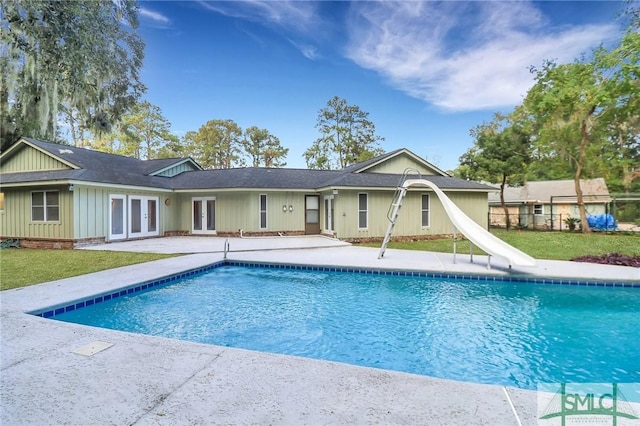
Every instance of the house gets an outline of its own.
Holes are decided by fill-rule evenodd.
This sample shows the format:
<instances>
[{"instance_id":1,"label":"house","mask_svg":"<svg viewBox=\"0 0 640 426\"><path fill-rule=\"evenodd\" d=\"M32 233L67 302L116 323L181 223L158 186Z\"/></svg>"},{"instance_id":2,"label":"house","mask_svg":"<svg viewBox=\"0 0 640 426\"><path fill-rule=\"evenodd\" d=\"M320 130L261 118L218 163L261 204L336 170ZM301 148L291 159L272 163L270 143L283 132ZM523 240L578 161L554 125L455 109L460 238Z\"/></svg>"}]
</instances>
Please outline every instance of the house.
<instances>
[{"instance_id":1,"label":"house","mask_svg":"<svg viewBox=\"0 0 640 426\"><path fill-rule=\"evenodd\" d=\"M559 230L567 229L566 218L579 218L580 216L574 180L556 180L554 181L530 181L519 187L506 187L504 194L505 201L512 226L539 229ZM580 180L587 215L603 214L608 213L608 205L612 200L605 182L603 178ZM506 223L505 213L500 201L500 191L489 192L490 226L505 227Z\"/></svg>"},{"instance_id":2,"label":"house","mask_svg":"<svg viewBox=\"0 0 640 426\"><path fill-rule=\"evenodd\" d=\"M474 220L487 227L487 195L493 188L483 184L454 178L407 150L399 149L338 171L297 169L247 168L204 170L191 158L151 160L147 161L29 138L23 138L0 155L0 238L20 238L22 246L71 248L75 245L174 235L204 235L235 236L324 234L350 241L374 240L383 238L388 225L387 212L405 168L412 168L437 185ZM422 238L451 234L452 227L438 198L428 189L411 190L406 199L393 235L401 237Z\"/></svg>"}]
</instances>

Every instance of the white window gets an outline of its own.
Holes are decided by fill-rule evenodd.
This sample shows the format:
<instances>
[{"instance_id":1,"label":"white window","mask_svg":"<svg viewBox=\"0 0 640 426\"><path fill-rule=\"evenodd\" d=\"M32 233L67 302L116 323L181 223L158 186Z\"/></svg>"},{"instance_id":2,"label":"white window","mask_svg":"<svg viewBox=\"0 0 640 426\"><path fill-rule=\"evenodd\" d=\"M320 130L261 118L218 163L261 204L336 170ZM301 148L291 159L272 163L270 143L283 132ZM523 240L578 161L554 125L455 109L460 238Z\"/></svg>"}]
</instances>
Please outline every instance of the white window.
<instances>
[{"instance_id":1,"label":"white window","mask_svg":"<svg viewBox=\"0 0 640 426\"><path fill-rule=\"evenodd\" d=\"M534 215L543 215L544 213L544 209L542 204L535 204L534 207Z\"/></svg>"},{"instance_id":2,"label":"white window","mask_svg":"<svg viewBox=\"0 0 640 426\"><path fill-rule=\"evenodd\" d=\"M429 194L422 194L421 199L421 226L424 227L428 227L430 224L430 198Z\"/></svg>"},{"instance_id":3,"label":"white window","mask_svg":"<svg viewBox=\"0 0 640 426\"><path fill-rule=\"evenodd\" d=\"M306 220L306 224L319 224L319 197L316 195L305 195Z\"/></svg>"},{"instance_id":4,"label":"white window","mask_svg":"<svg viewBox=\"0 0 640 426\"><path fill-rule=\"evenodd\" d=\"M260 194L259 197L259 228L262 229L266 229L267 227L267 195L265 194Z\"/></svg>"},{"instance_id":5,"label":"white window","mask_svg":"<svg viewBox=\"0 0 640 426\"><path fill-rule=\"evenodd\" d=\"M358 229L366 229L368 226L368 193L358 193Z\"/></svg>"},{"instance_id":6,"label":"white window","mask_svg":"<svg viewBox=\"0 0 640 426\"><path fill-rule=\"evenodd\" d=\"M59 221L59 191L35 191L31 193L31 220L36 221L55 222Z\"/></svg>"}]
</instances>

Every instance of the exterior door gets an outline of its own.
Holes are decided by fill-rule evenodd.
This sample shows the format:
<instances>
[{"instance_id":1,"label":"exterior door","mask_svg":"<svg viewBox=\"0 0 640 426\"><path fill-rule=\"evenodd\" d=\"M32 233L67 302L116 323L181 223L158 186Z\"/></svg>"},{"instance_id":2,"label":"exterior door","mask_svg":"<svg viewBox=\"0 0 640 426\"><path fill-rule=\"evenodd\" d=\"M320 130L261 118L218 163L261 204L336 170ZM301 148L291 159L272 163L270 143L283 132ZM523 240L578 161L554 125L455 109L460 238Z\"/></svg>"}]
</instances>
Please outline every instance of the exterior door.
<instances>
[{"instance_id":1,"label":"exterior door","mask_svg":"<svg viewBox=\"0 0 640 426\"><path fill-rule=\"evenodd\" d=\"M159 201L158 197L138 196L129 196L129 238L141 237L156 236L159 234L158 222L159 224L159 212L158 205Z\"/></svg>"},{"instance_id":2,"label":"exterior door","mask_svg":"<svg viewBox=\"0 0 640 426\"><path fill-rule=\"evenodd\" d=\"M215 197L194 197L192 200L192 234L216 234L215 219Z\"/></svg>"},{"instance_id":3,"label":"exterior door","mask_svg":"<svg viewBox=\"0 0 640 426\"><path fill-rule=\"evenodd\" d=\"M305 195L305 234L308 235L320 234L320 217L319 212L320 208L319 203L319 195Z\"/></svg>"},{"instance_id":4,"label":"exterior door","mask_svg":"<svg viewBox=\"0 0 640 426\"><path fill-rule=\"evenodd\" d=\"M324 196L324 222L323 231L324 233L333 234L334 230L334 198L331 194L331 196Z\"/></svg>"},{"instance_id":5,"label":"exterior door","mask_svg":"<svg viewBox=\"0 0 640 426\"><path fill-rule=\"evenodd\" d=\"M110 197L109 224L109 240L125 239L127 235L126 197L125 195L118 195L112 194Z\"/></svg>"}]
</instances>

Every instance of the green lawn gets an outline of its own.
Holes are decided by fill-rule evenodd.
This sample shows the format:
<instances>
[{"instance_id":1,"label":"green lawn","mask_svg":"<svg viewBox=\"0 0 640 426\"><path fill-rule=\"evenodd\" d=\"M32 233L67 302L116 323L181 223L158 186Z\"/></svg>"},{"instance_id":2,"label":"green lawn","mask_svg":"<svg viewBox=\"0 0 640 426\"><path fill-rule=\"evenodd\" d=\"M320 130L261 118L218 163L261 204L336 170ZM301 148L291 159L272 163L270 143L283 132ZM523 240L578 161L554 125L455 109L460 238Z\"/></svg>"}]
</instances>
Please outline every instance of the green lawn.
<instances>
[{"instance_id":1,"label":"green lawn","mask_svg":"<svg viewBox=\"0 0 640 426\"><path fill-rule=\"evenodd\" d=\"M5 290L85 274L102 270L170 257L175 255L79 250L43 250L10 248L0 250L0 289ZM532 256L541 259L567 260L584 255L598 255L610 253L617 253L635 256L640 256L640 234L612 234L594 233L587 235L572 233L517 231L494 231L495 235ZM452 252L452 239L394 243L389 243L390 248L446 252ZM469 253L469 242L461 239L458 243L458 253ZM372 243L367 246L379 247L380 243ZM474 248L474 253L482 254L481 250Z\"/></svg>"},{"instance_id":2,"label":"green lawn","mask_svg":"<svg viewBox=\"0 0 640 426\"><path fill-rule=\"evenodd\" d=\"M0 289L5 290L80 275L103 270L175 256L175 255L83 250L47 250L16 248L0 249Z\"/></svg>"},{"instance_id":3,"label":"green lawn","mask_svg":"<svg viewBox=\"0 0 640 426\"><path fill-rule=\"evenodd\" d=\"M495 229L492 233L509 244L538 259L567 260L586 255L600 255L610 253L618 253L633 256L640 256L640 234L618 234L596 233L587 234L562 232L506 231ZM430 251L452 253L453 249L452 238L447 239L409 242L393 242L389 244L389 248ZM465 240L459 240L457 246L457 253L469 253L469 242ZM379 247L380 243L365 244L372 247ZM474 253L480 254L484 253L474 246Z\"/></svg>"}]
</instances>

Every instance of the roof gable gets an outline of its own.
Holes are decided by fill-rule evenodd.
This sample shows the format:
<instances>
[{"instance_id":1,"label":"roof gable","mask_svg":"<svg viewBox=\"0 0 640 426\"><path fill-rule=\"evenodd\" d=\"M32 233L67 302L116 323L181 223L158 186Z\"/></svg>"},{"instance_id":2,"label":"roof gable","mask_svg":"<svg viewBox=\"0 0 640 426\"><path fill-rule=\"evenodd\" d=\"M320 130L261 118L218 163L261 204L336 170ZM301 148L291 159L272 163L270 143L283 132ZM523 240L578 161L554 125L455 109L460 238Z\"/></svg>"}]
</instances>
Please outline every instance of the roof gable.
<instances>
[{"instance_id":1,"label":"roof gable","mask_svg":"<svg viewBox=\"0 0 640 426\"><path fill-rule=\"evenodd\" d=\"M366 161L348 167L342 170L354 173L380 173L403 174L406 169L414 169L424 175L430 175L449 176L448 174L427 161L421 158L407 149L403 148L378 156Z\"/></svg>"},{"instance_id":2,"label":"roof gable","mask_svg":"<svg viewBox=\"0 0 640 426\"><path fill-rule=\"evenodd\" d=\"M151 176L174 177L181 173L189 171L198 171L203 170L202 167L191 158L181 158L177 159L147 160L147 168L154 170L148 173Z\"/></svg>"},{"instance_id":3,"label":"roof gable","mask_svg":"<svg viewBox=\"0 0 640 426\"><path fill-rule=\"evenodd\" d=\"M2 179L3 183L27 183L31 181L70 180L154 188L170 188L170 180L165 177L151 176L147 174L157 170L163 165L179 163L183 160L173 160L158 162L149 162L129 157L87 149L53 143L30 138L22 138L18 143L27 145L68 165L74 173L68 173L63 170L55 169L32 171L21 167L9 173L3 173ZM2 156L12 154L8 152ZM16 152L20 149L16 147Z\"/></svg>"},{"instance_id":4,"label":"roof gable","mask_svg":"<svg viewBox=\"0 0 640 426\"><path fill-rule=\"evenodd\" d=\"M43 171L60 170L79 169L80 167L72 161L63 157L64 153L69 151L71 147L55 144L57 148L57 152L53 149L44 149L32 139L26 138L22 138L0 155L0 171L4 173L11 172L24 172Z\"/></svg>"}]
</instances>

